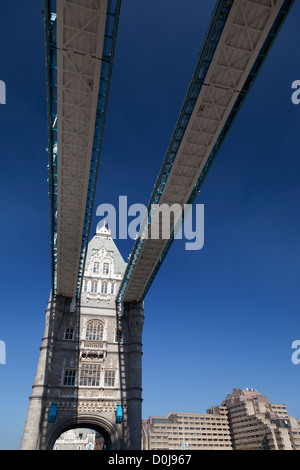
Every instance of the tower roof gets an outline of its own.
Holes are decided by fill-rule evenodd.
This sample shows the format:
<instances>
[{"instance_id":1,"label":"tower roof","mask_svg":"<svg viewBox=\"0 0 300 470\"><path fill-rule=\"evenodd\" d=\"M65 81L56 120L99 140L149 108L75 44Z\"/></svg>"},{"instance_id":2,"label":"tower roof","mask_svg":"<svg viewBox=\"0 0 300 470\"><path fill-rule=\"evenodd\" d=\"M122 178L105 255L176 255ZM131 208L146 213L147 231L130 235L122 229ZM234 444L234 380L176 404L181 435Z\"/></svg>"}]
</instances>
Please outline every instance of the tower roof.
<instances>
[{"instance_id":1,"label":"tower roof","mask_svg":"<svg viewBox=\"0 0 300 470\"><path fill-rule=\"evenodd\" d=\"M90 262L91 256L95 254L99 250L104 247L107 252L112 256L114 263L114 270L115 274L123 274L126 268L126 264L123 259L115 243L112 238L111 234L111 230L106 227L106 223L104 219L103 227L96 228L96 232L93 238L89 241L87 252L85 265L85 269L87 269Z\"/></svg>"}]
</instances>

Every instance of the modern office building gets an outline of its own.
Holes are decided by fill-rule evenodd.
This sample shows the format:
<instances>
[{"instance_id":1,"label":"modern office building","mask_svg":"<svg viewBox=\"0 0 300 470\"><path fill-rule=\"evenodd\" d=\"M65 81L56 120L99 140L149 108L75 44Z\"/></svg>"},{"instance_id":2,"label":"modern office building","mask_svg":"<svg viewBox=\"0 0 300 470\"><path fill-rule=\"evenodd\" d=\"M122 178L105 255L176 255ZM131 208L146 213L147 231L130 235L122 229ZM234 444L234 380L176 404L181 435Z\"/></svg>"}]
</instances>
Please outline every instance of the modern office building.
<instances>
[{"instance_id":1,"label":"modern office building","mask_svg":"<svg viewBox=\"0 0 300 470\"><path fill-rule=\"evenodd\" d=\"M266 396L251 388L245 389L233 389L232 393L227 396L220 406L213 406L208 409L206 414L190 413L170 413L163 417L151 417L142 421L142 448L146 450L171 449L208 450L300 450L300 422L294 418L288 415L285 404L272 404Z\"/></svg>"},{"instance_id":2,"label":"modern office building","mask_svg":"<svg viewBox=\"0 0 300 470\"><path fill-rule=\"evenodd\" d=\"M239 389L233 389L232 393L228 395L222 403L228 411L228 420L232 438L233 449L240 450L299 450L299 433L300 429L299 424L294 418L288 416L285 405L275 404L271 404L268 398L252 388L246 388L245 390Z\"/></svg>"},{"instance_id":3,"label":"modern office building","mask_svg":"<svg viewBox=\"0 0 300 470\"><path fill-rule=\"evenodd\" d=\"M225 407L214 407L214 414L184 413L170 413L163 417L151 417L147 420L144 420L142 424L142 450L167 449L173 450L180 449L201 450L232 450L229 425L228 424L227 413Z\"/></svg>"}]
</instances>

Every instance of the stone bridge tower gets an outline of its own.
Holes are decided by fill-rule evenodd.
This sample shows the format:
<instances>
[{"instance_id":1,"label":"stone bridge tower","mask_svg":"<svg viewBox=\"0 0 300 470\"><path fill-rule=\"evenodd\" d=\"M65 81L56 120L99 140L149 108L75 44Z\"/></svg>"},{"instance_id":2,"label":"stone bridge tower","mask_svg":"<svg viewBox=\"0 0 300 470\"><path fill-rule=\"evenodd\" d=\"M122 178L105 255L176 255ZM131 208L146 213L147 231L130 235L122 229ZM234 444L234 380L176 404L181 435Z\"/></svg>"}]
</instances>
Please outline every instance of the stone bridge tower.
<instances>
[{"instance_id":1,"label":"stone bridge tower","mask_svg":"<svg viewBox=\"0 0 300 470\"><path fill-rule=\"evenodd\" d=\"M71 299L59 296L50 297L46 313L46 325L21 444L21 449L39 450L52 449L56 440L64 431L78 427L88 427L101 433L105 440L107 449L140 449L141 442L142 368L142 333L144 316L142 303L126 304L117 309L116 296L126 265L105 225L97 230L88 247L80 302L73 303Z\"/></svg>"}]
</instances>

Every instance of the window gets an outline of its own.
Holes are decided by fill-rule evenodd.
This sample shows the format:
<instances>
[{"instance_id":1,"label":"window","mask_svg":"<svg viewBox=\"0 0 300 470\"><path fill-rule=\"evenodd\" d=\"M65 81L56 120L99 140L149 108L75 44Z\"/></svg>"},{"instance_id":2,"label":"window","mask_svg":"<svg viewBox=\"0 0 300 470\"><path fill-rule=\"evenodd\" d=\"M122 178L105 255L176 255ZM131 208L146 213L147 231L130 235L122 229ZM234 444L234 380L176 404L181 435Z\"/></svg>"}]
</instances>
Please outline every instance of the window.
<instances>
[{"instance_id":1,"label":"window","mask_svg":"<svg viewBox=\"0 0 300 470\"><path fill-rule=\"evenodd\" d=\"M115 383L115 371L105 371L104 385L107 386L114 387Z\"/></svg>"},{"instance_id":2,"label":"window","mask_svg":"<svg viewBox=\"0 0 300 470\"><path fill-rule=\"evenodd\" d=\"M115 291L115 284L112 283L111 286L111 294L114 295Z\"/></svg>"},{"instance_id":3,"label":"window","mask_svg":"<svg viewBox=\"0 0 300 470\"><path fill-rule=\"evenodd\" d=\"M99 386L100 382L100 364L85 364L81 366L80 377L80 386Z\"/></svg>"},{"instance_id":4,"label":"window","mask_svg":"<svg viewBox=\"0 0 300 470\"><path fill-rule=\"evenodd\" d=\"M108 263L104 263L103 266L103 274L109 274L109 265Z\"/></svg>"},{"instance_id":5,"label":"window","mask_svg":"<svg viewBox=\"0 0 300 470\"><path fill-rule=\"evenodd\" d=\"M87 292L88 290L88 282L86 281L84 281L83 286L83 292Z\"/></svg>"},{"instance_id":6,"label":"window","mask_svg":"<svg viewBox=\"0 0 300 470\"><path fill-rule=\"evenodd\" d=\"M107 294L108 292L108 283L106 282L102 282L101 285L101 294Z\"/></svg>"},{"instance_id":7,"label":"window","mask_svg":"<svg viewBox=\"0 0 300 470\"><path fill-rule=\"evenodd\" d=\"M86 333L86 340L93 341L102 341L103 339L103 325L100 321L94 320L87 322Z\"/></svg>"},{"instance_id":8,"label":"window","mask_svg":"<svg viewBox=\"0 0 300 470\"><path fill-rule=\"evenodd\" d=\"M71 327L67 327L64 332L64 339L67 340L73 340L74 338L74 329Z\"/></svg>"},{"instance_id":9,"label":"window","mask_svg":"<svg viewBox=\"0 0 300 470\"><path fill-rule=\"evenodd\" d=\"M73 386L75 385L76 371L77 370L71 369L67 369L65 370L64 379L64 386Z\"/></svg>"},{"instance_id":10,"label":"window","mask_svg":"<svg viewBox=\"0 0 300 470\"><path fill-rule=\"evenodd\" d=\"M91 288L91 292L93 293L97 293L97 289L98 283L94 281L93 283L92 281Z\"/></svg>"},{"instance_id":11,"label":"window","mask_svg":"<svg viewBox=\"0 0 300 470\"><path fill-rule=\"evenodd\" d=\"M115 337L114 341L117 342L122 342L123 340L123 331L121 330L115 330Z\"/></svg>"},{"instance_id":12,"label":"window","mask_svg":"<svg viewBox=\"0 0 300 470\"><path fill-rule=\"evenodd\" d=\"M100 270L100 263L98 262L94 262L93 265L93 273L98 274L99 274Z\"/></svg>"}]
</instances>

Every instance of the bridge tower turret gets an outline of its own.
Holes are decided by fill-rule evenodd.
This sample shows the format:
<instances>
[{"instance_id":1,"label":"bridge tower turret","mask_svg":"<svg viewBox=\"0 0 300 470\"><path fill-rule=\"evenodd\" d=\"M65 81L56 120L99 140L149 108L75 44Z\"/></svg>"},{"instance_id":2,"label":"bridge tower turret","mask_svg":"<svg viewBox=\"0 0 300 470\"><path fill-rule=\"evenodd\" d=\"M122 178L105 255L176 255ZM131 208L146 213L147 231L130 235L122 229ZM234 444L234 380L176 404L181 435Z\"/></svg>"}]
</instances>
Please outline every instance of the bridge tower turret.
<instances>
[{"instance_id":1,"label":"bridge tower turret","mask_svg":"<svg viewBox=\"0 0 300 470\"><path fill-rule=\"evenodd\" d=\"M95 234L88 246L80 301L75 302L63 296L50 296L46 313L46 324L21 445L21 449L32 449L37 450L52 449L56 440L64 431L77 427L86 427L97 430L104 437L107 449L139 449L141 441L140 426L136 425L141 422L142 388L142 335L144 312L142 303L117 305L116 296L126 265L112 238L111 233L104 224Z\"/></svg>"}]
</instances>

